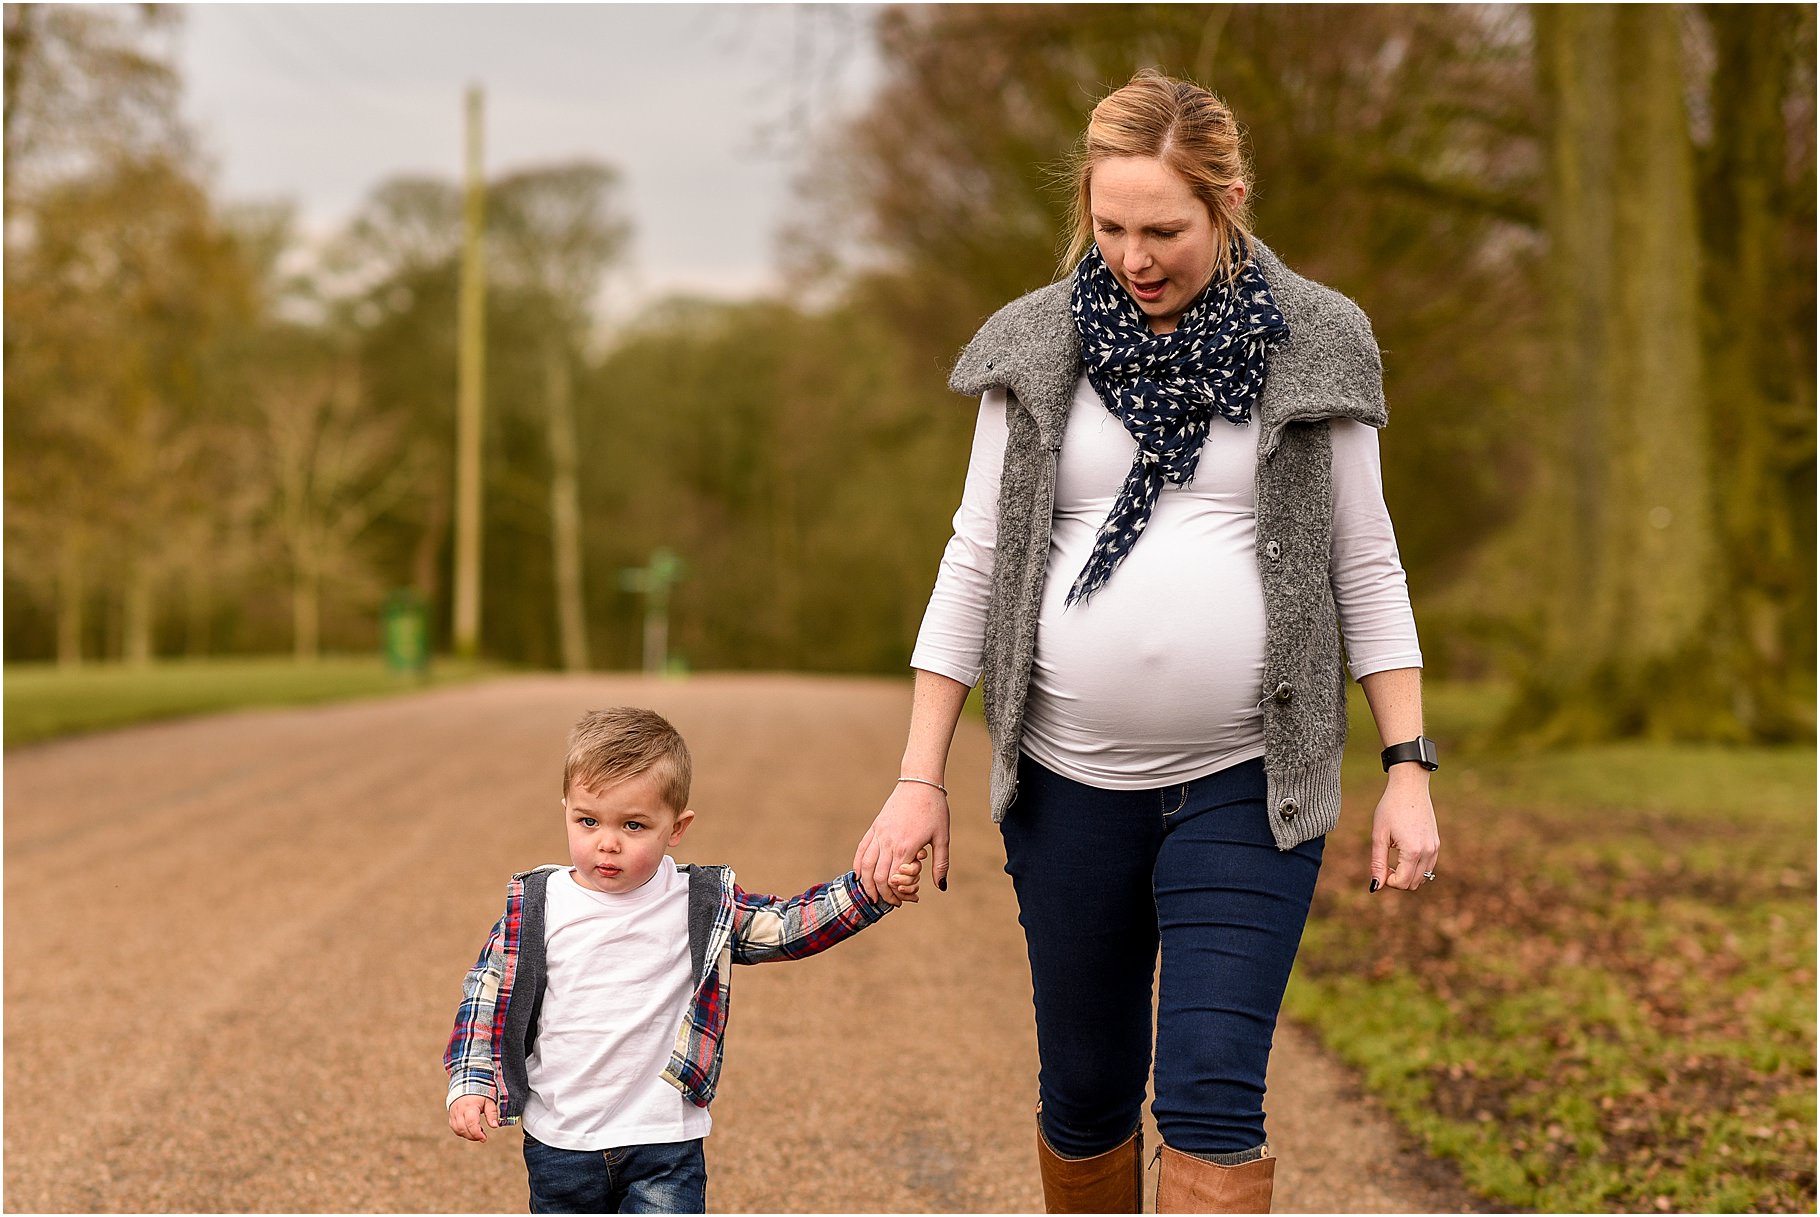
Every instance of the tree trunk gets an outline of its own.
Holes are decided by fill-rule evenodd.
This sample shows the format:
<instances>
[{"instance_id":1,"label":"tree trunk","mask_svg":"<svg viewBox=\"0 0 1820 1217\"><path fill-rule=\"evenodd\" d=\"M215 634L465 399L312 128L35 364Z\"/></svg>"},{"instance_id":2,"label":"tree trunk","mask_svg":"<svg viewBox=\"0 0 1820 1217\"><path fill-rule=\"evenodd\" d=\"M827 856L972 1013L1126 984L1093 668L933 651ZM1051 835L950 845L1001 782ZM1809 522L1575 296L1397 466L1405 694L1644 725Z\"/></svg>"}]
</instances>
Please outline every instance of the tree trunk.
<instances>
[{"instance_id":1,"label":"tree trunk","mask_svg":"<svg viewBox=\"0 0 1820 1217\"><path fill-rule=\"evenodd\" d=\"M1607 652L1629 671L1681 656L1710 623L1716 572L1699 328L1699 230L1695 208L1692 150L1683 101L1684 84L1678 9L1660 5L1625 5L1618 10L1620 150L1612 251L1619 286L1612 349L1617 410L1608 436L1611 477L1603 532L1604 594L1594 602Z\"/></svg>"},{"instance_id":2,"label":"tree trunk","mask_svg":"<svg viewBox=\"0 0 1820 1217\"><path fill-rule=\"evenodd\" d=\"M1793 619L1813 581L1812 565L1800 555L1791 511L1798 507L1777 433L1777 417L1802 409L1791 389L1810 373L1793 367L1780 335L1789 322L1780 309L1781 211L1787 140L1783 109L1798 32L1798 12L1776 6L1739 4L1702 10L1714 43L1711 137L1702 190L1707 258L1705 330L1710 431L1716 467L1716 508L1728 594L1720 599L1719 640L1738 672L1734 709L1748 729L1759 738L1789 738L1813 731L1812 710L1788 678L1804 662L1790 653L1801 627Z\"/></svg>"},{"instance_id":3,"label":"tree trunk","mask_svg":"<svg viewBox=\"0 0 1820 1217\"><path fill-rule=\"evenodd\" d=\"M320 573L312 559L303 559L295 562L292 593L294 636L294 657L300 662L312 662L320 657Z\"/></svg>"},{"instance_id":4,"label":"tree trunk","mask_svg":"<svg viewBox=\"0 0 1820 1217\"><path fill-rule=\"evenodd\" d=\"M142 667L150 664L153 652L154 591L152 573L144 561L129 562L122 607L122 658L128 666Z\"/></svg>"},{"instance_id":5,"label":"tree trunk","mask_svg":"<svg viewBox=\"0 0 1820 1217\"><path fill-rule=\"evenodd\" d=\"M565 671L586 671L590 667L588 629L583 580L583 555L578 476L579 448L567 353L560 341L552 336L544 345L547 435L552 467L549 486L554 578L561 654Z\"/></svg>"},{"instance_id":6,"label":"tree trunk","mask_svg":"<svg viewBox=\"0 0 1820 1217\"><path fill-rule=\"evenodd\" d=\"M1558 445L1546 493L1555 518L1548 555L1554 571L1542 659L1518 707L1523 726L1540 737L1734 737L1740 732L1725 695L1727 673L1711 642L1721 573L1714 529L1699 330L1699 233L1677 9L1642 6L1543 6L1536 10L1538 65L1551 107L1549 269L1556 375L1552 414Z\"/></svg>"},{"instance_id":7,"label":"tree trunk","mask_svg":"<svg viewBox=\"0 0 1820 1217\"><path fill-rule=\"evenodd\" d=\"M57 663L60 668L78 668L83 661L82 642L86 589L82 566L82 553L77 545L66 543L60 551L58 567L56 620L57 632Z\"/></svg>"},{"instance_id":8,"label":"tree trunk","mask_svg":"<svg viewBox=\"0 0 1820 1217\"><path fill-rule=\"evenodd\" d=\"M185 655L191 658L201 658L209 653L210 620L213 610L212 577L203 559L198 558L188 566L186 573L185 604L186 612Z\"/></svg>"},{"instance_id":9,"label":"tree trunk","mask_svg":"<svg viewBox=\"0 0 1820 1217\"><path fill-rule=\"evenodd\" d=\"M413 586L428 607L440 604L441 584L439 558L447 539L451 510L450 491L447 479L435 478L429 490L427 511L422 531L418 535L412 556Z\"/></svg>"},{"instance_id":10,"label":"tree trunk","mask_svg":"<svg viewBox=\"0 0 1820 1217\"><path fill-rule=\"evenodd\" d=\"M1543 457L1535 498L1548 504L1541 525L1546 541L1533 568L1546 586L1543 649L1559 666L1568 666L1583 624L1584 606L1594 598L1599 581L1601 549L1586 542L1603 531L1605 425L1615 391L1611 382L1609 319L1614 311L1613 268L1608 254L1616 164L1617 120L1615 100L1603 85L1615 74L1615 13L1609 5L1538 5L1533 8L1542 93L1552 104L1552 137L1549 142L1548 195L1551 200L1547 278L1553 348L1553 392L1540 438Z\"/></svg>"},{"instance_id":11,"label":"tree trunk","mask_svg":"<svg viewBox=\"0 0 1820 1217\"><path fill-rule=\"evenodd\" d=\"M799 517L799 488L794 473L792 455L779 455L771 458L773 501L768 505L772 518L772 598L777 617L776 642L779 654L794 668L814 668L815 641L806 635L803 617L803 548Z\"/></svg>"}]
</instances>

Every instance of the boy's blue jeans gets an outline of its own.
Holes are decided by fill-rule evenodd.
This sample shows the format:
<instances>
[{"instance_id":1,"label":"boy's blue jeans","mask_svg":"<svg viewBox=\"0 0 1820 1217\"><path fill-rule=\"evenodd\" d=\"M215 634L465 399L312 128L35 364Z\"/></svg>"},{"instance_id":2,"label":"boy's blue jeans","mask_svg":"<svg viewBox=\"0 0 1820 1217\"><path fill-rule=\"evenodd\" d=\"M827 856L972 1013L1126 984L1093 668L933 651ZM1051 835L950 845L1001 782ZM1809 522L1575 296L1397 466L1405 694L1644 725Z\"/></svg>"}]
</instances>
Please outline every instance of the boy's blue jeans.
<instances>
[{"instance_id":1,"label":"boy's blue jeans","mask_svg":"<svg viewBox=\"0 0 1820 1217\"><path fill-rule=\"evenodd\" d=\"M1263 1144L1265 1073L1276 1021L1308 912L1322 856L1323 838L1280 852L1268 828L1263 761L1251 760L1189 783L1142 791L1108 791L1073 782L1025 756L1020 758L1018 794L1001 825L1031 962L1039 1052L1042 1131L1055 1151L1069 1157L1095 1156L1122 1143L1139 1126L1152 1046L1152 980L1160 945L1161 963L1156 1005L1154 1114L1164 1142L1185 1153L1226 1155Z\"/></svg>"},{"instance_id":2,"label":"boy's blue jeans","mask_svg":"<svg viewBox=\"0 0 1820 1217\"><path fill-rule=\"evenodd\" d=\"M573 1151L545 1145L526 1133L523 1140L530 1190L530 1211L534 1213L705 1213L706 1167L701 1139L666 1144L638 1145L600 1151Z\"/></svg>"}]
</instances>

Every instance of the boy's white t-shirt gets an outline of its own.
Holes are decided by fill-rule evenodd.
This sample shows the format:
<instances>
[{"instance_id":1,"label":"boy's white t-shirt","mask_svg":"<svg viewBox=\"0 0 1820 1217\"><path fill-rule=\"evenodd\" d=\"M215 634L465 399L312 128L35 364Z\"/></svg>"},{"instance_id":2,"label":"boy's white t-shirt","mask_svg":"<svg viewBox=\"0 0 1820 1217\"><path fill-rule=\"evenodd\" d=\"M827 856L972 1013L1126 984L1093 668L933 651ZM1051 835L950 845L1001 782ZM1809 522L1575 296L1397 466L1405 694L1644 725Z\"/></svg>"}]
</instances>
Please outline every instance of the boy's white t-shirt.
<instances>
[{"instance_id":1,"label":"boy's white t-shirt","mask_svg":"<svg viewBox=\"0 0 1820 1217\"><path fill-rule=\"evenodd\" d=\"M580 884L570 869L553 873L547 885L545 916L546 983L533 1051L526 1061L531 1093L523 1114L523 1129L541 1143L578 1152L692 1140L709 1134L709 1110L695 1106L660 1075L667 1065L693 988L688 933L688 881L666 854L653 878L633 892L609 895Z\"/></svg>"}]
</instances>

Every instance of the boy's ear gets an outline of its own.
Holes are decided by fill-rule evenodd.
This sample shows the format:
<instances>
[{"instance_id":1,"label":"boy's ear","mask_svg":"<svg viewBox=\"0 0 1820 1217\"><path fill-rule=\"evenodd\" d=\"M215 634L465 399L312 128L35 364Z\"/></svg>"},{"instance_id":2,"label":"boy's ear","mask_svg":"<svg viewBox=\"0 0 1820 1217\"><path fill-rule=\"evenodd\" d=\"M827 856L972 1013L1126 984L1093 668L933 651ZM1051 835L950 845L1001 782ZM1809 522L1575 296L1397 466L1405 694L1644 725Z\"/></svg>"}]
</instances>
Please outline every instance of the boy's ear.
<instances>
[{"instance_id":1,"label":"boy's ear","mask_svg":"<svg viewBox=\"0 0 1820 1217\"><path fill-rule=\"evenodd\" d=\"M679 843L687 829L694 819L695 813L691 810L686 809L680 812L677 816L667 842L667 847L674 847Z\"/></svg>"}]
</instances>

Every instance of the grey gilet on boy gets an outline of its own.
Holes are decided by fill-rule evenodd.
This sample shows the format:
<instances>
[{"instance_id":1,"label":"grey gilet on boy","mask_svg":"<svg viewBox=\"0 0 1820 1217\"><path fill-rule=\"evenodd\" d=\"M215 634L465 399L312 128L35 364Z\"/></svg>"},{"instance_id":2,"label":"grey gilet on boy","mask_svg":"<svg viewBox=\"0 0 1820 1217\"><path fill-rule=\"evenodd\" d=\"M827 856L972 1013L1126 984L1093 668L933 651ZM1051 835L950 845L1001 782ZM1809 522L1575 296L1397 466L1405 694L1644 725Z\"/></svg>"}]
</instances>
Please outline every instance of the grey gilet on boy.
<instances>
[{"instance_id":1,"label":"grey gilet on boy","mask_svg":"<svg viewBox=\"0 0 1820 1217\"><path fill-rule=\"evenodd\" d=\"M1264 680L1261 688L1270 824L1278 848L1289 849L1333 829L1340 810L1340 765L1346 730L1346 692L1337 617L1329 576L1332 510L1331 442L1326 420L1347 417L1381 429L1387 422L1379 350L1364 312L1345 296L1291 272L1263 243L1252 240L1253 254L1290 329L1290 337L1269 356L1267 380L1251 422L1257 427L1256 548L1267 620ZM1071 316L1071 276L1013 301L991 317L959 355L949 387L972 398L995 386L1009 391L1008 440L999 499L996 553L985 631L983 697L994 753L989 790L993 820L1001 820L1014 799L1021 727L1051 536L1058 455L1080 363L1079 341Z\"/></svg>"},{"instance_id":2,"label":"grey gilet on boy","mask_svg":"<svg viewBox=\"0 0 1820 1217\"><path fill-rule=\"evenodd\" d=\"M513 876L524 881L521 903L521 952L514 982L520 991L535 994L534 1000L512 1002L507 1011L500 1084L512 1098L512 1110L522 1112L530 1090L526 1048L534 1038L542 1005L546 967L545 940L544 936L547 882L561 867L540 867ZM707 953L722 892L733 883L731 871L727 867L680 864L676 869L688 879L687 920L691 959L691 977L699 981L708 969Z\"/></svg>"}]
</instances>

